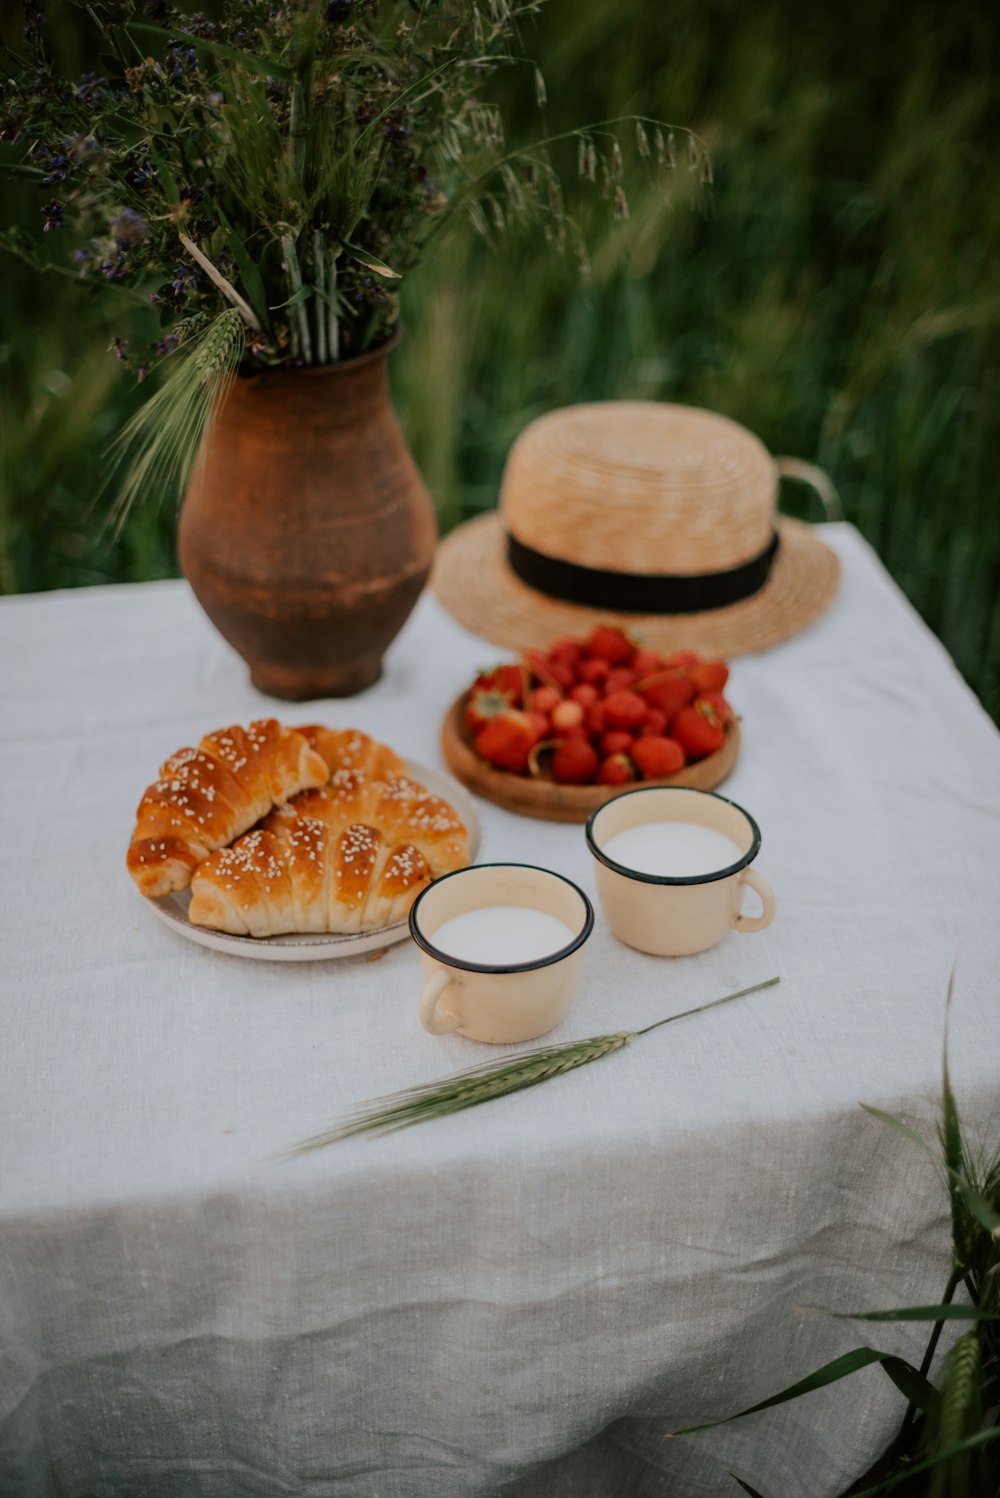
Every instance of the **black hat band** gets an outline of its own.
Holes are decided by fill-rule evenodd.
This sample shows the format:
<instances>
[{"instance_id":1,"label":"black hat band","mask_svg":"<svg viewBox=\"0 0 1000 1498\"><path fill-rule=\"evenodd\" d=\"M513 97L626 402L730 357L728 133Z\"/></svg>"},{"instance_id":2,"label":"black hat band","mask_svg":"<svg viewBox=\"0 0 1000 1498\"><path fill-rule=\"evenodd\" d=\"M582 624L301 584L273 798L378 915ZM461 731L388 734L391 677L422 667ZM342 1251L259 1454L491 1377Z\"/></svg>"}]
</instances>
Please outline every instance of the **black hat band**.
<instances>
[{"instance_id":1,"label":"black hat band","mask_svg":"<svg viewBox=\"0 0 1000 1498\"><path fill-rule=\"evenodd\" d=\"M690 614L727 607L755 595L767 582L780 542L776 530L764 551L741 566L723 571L691 575L630 573L593 568L545 555L507 533L507 556L510 567L525 584L551 597L593 609L652 615Z\"/></svg>"}]
</instances>

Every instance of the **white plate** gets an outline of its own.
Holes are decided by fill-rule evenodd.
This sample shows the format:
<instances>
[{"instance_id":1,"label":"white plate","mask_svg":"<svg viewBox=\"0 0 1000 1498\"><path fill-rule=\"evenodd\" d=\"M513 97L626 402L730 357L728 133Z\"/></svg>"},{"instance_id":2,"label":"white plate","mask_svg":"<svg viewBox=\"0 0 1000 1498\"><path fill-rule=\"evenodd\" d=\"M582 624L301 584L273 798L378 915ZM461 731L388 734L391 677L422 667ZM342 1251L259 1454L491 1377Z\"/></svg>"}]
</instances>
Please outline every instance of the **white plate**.
<instances>
[{"instance_id":1,"label":"white plate","mask_svg":"<svg viewBox=\"0 0 1000 1498\"><path fill-rule=\"evenodd\" d=\"M347 934L288 934L267 938L258 938L221 932L191 924L186 916L192 893L188 888L145 903L173 930L197 944L244 958L299 962L357 956L387 947L408 937L408 923L405 919L384 927ZM480 848L480 824L472 797L449 775L410 761L405 761L409 777L451 804L468 829L470 863L474 863Z\"/></svg>"}]
</instances>

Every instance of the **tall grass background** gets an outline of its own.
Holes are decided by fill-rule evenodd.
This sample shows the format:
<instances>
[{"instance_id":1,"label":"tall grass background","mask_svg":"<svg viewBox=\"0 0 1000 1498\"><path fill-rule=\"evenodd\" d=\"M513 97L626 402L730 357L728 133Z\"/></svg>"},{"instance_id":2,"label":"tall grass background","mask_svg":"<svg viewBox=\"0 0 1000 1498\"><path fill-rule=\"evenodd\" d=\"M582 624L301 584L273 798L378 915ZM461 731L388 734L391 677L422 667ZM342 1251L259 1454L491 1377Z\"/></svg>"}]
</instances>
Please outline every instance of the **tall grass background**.
<instances>
[{"instance_id":1,"label":"tall grass background","mask_svg":"<svg viewBox=\"0 0 1000 1498\"><path fill-rule=\"evenodd\" d=\"M508 446L528 419L558 404L621 397L675 400L716 408L753 428L772 450L818 461L838 484L846 511L945 645L992 715L1000 719L1000 197L994 184L1000 101L997 89L998 21L980 3L898 5L885 0L849 0L837 7L804 7L791 0L620 0L615 5L551 0L525 29L524 50L543 64L549 101L540 115L529 68L501 94L513 142L634 111L693 126L709 143L716 177L707 212L682 160L669 185L633 154L628 181L630 218L617 223L600 197L575 186L575 148L561 158L572 208L586 228L592 268L588 280L532 231L491 251L467 227L437 241L436 252L403 289L405 337L394 358L393 383L400 417L446 528L494 504ZM8 256L0 267L0 588L7 592L173 576L176 511L139 505L117 540L105 525L114 493L98 501L104 445L142 398L106 351L112 335L134 332L132 308L55 275L40 276ZM41 221L35 192L3 181L3 219L37 229ZM59 50L85 70L71 12L59 12ZM790 485L781 501L792 512L821 518Z\"/></svg>"}]
</instances>

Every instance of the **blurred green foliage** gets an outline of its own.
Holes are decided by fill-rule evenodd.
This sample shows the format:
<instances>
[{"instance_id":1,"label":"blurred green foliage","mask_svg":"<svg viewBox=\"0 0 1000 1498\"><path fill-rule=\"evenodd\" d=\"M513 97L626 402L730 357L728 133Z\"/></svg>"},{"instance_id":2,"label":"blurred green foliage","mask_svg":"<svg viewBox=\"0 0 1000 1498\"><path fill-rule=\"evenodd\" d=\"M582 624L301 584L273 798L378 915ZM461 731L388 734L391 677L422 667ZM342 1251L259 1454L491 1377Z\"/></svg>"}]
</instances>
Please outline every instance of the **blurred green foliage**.
<instances>
[{"instance_id":1,"label":"blurred green foliage","mask_svg":"<svg viewBox=\"0 0 1000 1498\"><path fill-rule=\"evenodd\" d=\"M530 68L502 99L513 142L634 111L693 126L710 144L716 178L708 214L682 161L665 193L662 178L633 157L626 176L631 218L616 223L600 195L575 187L575 147L559 158L572 211L586 228L593 268L588 284L535 233L491 251L469 231L452 234L404 289L405 338L395 358L394 383L401 419L447 527L494 502L506 452L526 420L555 405L614 396L680 400L721 410L755 430L772 450L821 463L841 490L846 514L870 540L995 717L1000 717L1000 515L995 476L1000 464L1000 199L991 182L998 132L997 21L977 0L899 7L884 0L847 0L839 7L804 7L791 0L622 0L616 6L549 0L538 22L526 25L523 51L543 64L549 103L539 116ZM138 400L105 348L133 314L56 275L40 276L8 257L0 283L0 586L8 591L172 575L174 514L139 508L117 542L102 527L110 499L97 503L103 445ZM3 219L39 227L38 197L4 184ZM785 507L819 518L789 485Z\"/></svg>"}]
</instances>

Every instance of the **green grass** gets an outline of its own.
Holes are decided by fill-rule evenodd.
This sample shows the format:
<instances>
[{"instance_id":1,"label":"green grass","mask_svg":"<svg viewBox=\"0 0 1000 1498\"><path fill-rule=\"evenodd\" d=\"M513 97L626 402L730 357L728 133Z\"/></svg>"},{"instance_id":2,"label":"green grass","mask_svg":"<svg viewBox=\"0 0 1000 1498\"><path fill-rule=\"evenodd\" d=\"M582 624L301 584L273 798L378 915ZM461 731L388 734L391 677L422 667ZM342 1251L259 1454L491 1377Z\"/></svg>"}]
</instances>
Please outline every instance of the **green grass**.
<instances>
[{"instance_id":1,"label":"green grass","mask_svg":"<svg viewBox=\"0 0 1000 1498\"><path fill-rule=\"evenodd\" d=\"M775 0L747 6L732 0L625 0L617 7L551 0L523 49L542 60L550 94L547 116L538 118L529 73L505 101L514 140L633 110L693 125L710 141L716 178L710 215L699 213L688 172L678 169L671 200L632 152L628 183L632 217L624 225L574 187L575 155L562 161L574 210L587 224L593 270L589 287L536 236L512 242L495 256L468 232L451 236L404 290L405 338L395 359L394 382L401 418L447 527L494 502L505 453L526 420L553 405L594 398L645 397L711 405L752 427L772 449L820 462L841 490L847 516L866 534L995 717L1000 717L1000 517L995 476L1000 463L1000 199L993 188L993 145L998 135L997 26L979 4L897 6L852 0L832 11ZM112 333L128 330L105 299L7 260L0 292L0 585L7 591L166 575L173 571L173 514L140 507L117 543L100 530L103 509L95 509L102 447L137 401L104 349ZM4 216L31 222L38 213L33 197L4 188ZM789 489L786 503L802 514L803 498Z\"/></svg>"}]
</instances>

